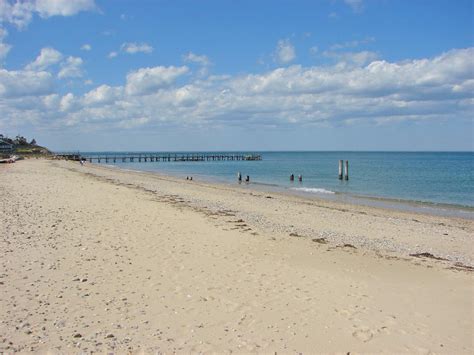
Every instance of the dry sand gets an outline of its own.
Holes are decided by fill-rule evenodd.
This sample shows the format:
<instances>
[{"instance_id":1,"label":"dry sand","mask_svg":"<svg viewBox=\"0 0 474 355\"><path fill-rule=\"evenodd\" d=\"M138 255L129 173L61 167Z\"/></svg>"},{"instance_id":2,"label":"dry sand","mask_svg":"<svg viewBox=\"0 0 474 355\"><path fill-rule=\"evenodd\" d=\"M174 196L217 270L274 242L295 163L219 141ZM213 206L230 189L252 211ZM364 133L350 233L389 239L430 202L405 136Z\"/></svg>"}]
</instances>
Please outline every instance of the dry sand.
<instances>
[{"instance_id":1,"label":"dry sand","mask_svg":"<svg viewBox=\"0 0 474 355\"><path fill-rule=\"evenodd\" d=\"M327 202L233 187L124 171L60 161L28 160L0 166L0 250L2 254L0 276L0 351L107 352L249 352L430 353L473 354L473 239L474 221L439 217ZM423 251L446 260L409 256Z\"/></svg>"}]
</instances>

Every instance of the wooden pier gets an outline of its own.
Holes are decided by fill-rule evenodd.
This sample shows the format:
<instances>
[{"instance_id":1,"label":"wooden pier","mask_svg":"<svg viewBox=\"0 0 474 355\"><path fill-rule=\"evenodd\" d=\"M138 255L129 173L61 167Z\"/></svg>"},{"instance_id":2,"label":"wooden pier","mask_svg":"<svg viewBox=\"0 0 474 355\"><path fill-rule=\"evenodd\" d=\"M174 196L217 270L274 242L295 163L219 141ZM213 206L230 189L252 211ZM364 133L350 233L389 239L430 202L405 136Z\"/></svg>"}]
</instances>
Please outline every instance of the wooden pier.
<instances>
[{"instance_id":1,"label":"wooden pier","mask_svg":"<svg viewBox=\"0 0 474 355\"><path fill-rule=\"evenodd\" d=\"M144 153L142 154L128 154L124 155L116 154L92 155L80 155L80 159L92 162L102 163L103 162L107 163L126 162L182 162L215 161L255 161L262 160L261 155L255 154L227 153L223 154L209 153L191 153L187 154L183 153L169 153L167 154ZM77 154L66 155L62 154L61 157L68 160L78 160Z\"/></svg>"}]
</instances>

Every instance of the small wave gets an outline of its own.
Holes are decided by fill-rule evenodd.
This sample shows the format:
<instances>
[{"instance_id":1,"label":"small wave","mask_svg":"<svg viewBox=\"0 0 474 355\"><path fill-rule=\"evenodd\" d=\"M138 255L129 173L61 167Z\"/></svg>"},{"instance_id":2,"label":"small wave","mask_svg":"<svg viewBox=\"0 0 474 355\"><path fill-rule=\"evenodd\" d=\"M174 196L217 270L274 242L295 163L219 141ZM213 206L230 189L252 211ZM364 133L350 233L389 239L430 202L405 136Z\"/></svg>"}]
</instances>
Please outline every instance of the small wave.
<instances>
[{"instance_id":1,"label":"small wave","mask_svg":"<svg viewBox=\"0 0 474 355\"><path fill-rule=\"evenodd\" d=\"M290 188L293 190L301 191L306 192L324 194L335 194L335 192L321 188L307 188L301 187L303 188Z\"/></svg>"}]
</instances>

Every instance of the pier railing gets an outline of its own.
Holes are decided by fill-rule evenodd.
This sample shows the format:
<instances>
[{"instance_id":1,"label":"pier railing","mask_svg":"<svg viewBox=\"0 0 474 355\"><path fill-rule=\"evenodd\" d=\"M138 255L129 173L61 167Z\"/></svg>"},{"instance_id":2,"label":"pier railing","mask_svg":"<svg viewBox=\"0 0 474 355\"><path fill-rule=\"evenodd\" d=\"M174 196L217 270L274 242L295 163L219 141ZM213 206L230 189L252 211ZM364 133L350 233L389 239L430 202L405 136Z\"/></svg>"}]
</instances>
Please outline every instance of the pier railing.
<instances>
[{"instance_id":1,"label":"pier railing","mask_svg":"<svg viewBox=\"0 0 474 355\"><path fill-rule=\"evenodd\" d=\"M255 161L262 160L261 155L257 154L227 153L223 154L209 153L160 153L162 154L146 153L140 154L129 154L123 155L117 154L107 154L97 155L65 154L57 155L58 158L77 161L82 160L99 163L103 162L107 163L112 162L114 163L119 162L186 162L209 161Z\"/></svg>"}]
</instances>

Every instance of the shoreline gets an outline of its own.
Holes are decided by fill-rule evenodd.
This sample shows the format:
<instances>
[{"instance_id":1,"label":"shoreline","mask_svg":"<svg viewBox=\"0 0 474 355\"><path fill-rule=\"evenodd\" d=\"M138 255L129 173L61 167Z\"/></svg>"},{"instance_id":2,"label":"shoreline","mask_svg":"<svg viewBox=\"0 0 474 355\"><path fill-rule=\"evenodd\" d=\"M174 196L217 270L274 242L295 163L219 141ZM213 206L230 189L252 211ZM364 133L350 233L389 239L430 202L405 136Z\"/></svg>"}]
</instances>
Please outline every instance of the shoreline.
<instances>
[{"instance_id":1,"label":"shoreline","mask_svg":"<svg viewBox=\"0 0 474 355\"><path fill-rule=\"evenodd\" d=\"M435 216L460 218L474 220L474 206L418 200L413 200L400 198L377 196L361 195L344 192L326 190L322 188L300 187L303 189L312 189L329 191L326 193L318 193L301 191L297 185L291 187L259 181L252 181L249 183L242 182L242 184L234 183L229 180L219 178L211 175L193 174L193 176L198 177L204 182L228 186L235 188L243 188L247 186L261 192L271 192L287 194L304 198L327 201L331 201L339 203L393 210L403 212L427 214ZM125 171L151 173L159 176L177 179L183 178L188 174L182 173L174 173L171 171L160 171L131 169L120 165L91 163L95 166L100 166L120 169Z\"/></svg>"},{"instance_id":2,"label":"shoreline","mask_svg":"<svg viewBox=\"0 0 474 355\"><path fill-rule=\"evenodd\" d=\"M120 169L55 160L26 160L0 168L0 253L0 288L4 297L0 297L0 352L124 352L229 353L233 352L282 353L308 352L341 353L472 353L473 245L474 224L471 220L434 216L324 201L310 200L295 196L159 176L153 173L124 171Z\"/></svg>"},{"instance_id":3,"label":"shoreline","mask_svg":"<svg viewBox=\"0 0 474 355\"><path fill-rule=\"evenodd\" d=\"M251 181L250 183L234 183L208 175L195 174L194 177L198 177L202 180L194 180L212 185L214 184L236 189L252 189L258 192L267 192L299 197L308 200L313 200L321 202L331 202L363 207L368 207L384 209L390 211L413 213L433 216L459 218L469 220L474 220L474 207L447 203L438 203L426 201L409 200L375 196L359 195L342 192L318 193L307 193L298 191L297 186L289 188L275 184ZM167 172L147 170L141 170L126 168L119 165L92 163L92 166L114 169L136 173L142 173L155 175L161 178L167 178L178 181L185 178L186 174L174 174L171 172Z\"/></svg>"},{"instance_id":4,"label":"shoreline","mask_svg":"<svg viewBox=\"0 0 474 355\"><path fill-rule=\"evenodd\" d=\"M463 231L468 230L474 232L474 225L473 220L456 216L447 216L400 209L396 209L321 198L312 198L279 190L253 189L255 185L242 183L236 185L196 179L190 181L171 175L148 171L125 169L111 165L90 164L80 168L84 170L91 169L88 173L101 171L106 174L98 174L98 177L105 178L108 182L116 179L123 173L128 185L133 185L137 188L158 192L152 188L153 184L142 184L131 179L126 175L129 174L169 182L181 195L184 191L180 188L202 187L207 190L204 197L198 193L199 199L195 201L191 208L206 208L217 205L217 209L239 210L239 196L244 200L249 196L254 198L285 203L291 208L297 206L301 213L308 213L308 208L315 208L327 211L334 211L353 216L365 216L391 220L395 220L400 223L426 224L435 229L455 225ZM298 220L295 224L285 223L274 218L271 223L278 224L280 230L285 230L286 235L295 234L308 237L313 236L326 239L332 243L341 245L348 244L376 253L382 252L400 257L406 257L411 258L410 254L420 254L427 253L432 255L433 259L440 258L454 266L455 264L468 270L474 266L474 248L470 253L465 253L462 248L462 242L458 241L458 247L447 250L442 242L429 237L422 243L405 239L403 245L396 238L389 242L378 236L374 238L368 238L357 234L349 224L343 228L344 232L336 231L330 231L322 233L313 227L308 227L306 221ZM214 193L232 193L235 203L220 204L219 198L208 199L208 191ZM462 240L470 244L474 241L466 232ZM259 224L259 219L245 212L240 216L253 219ZM185 199L194 197L193 190L180 196ZM451 233L439 233L442 238ZM119 175L107 175L108 171ZM268 229L272 234L276 229ZM251 213L258 212L256 207ZM385 227L383 222L379 228Z\"/></svg>"}]
</instances>

